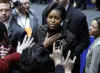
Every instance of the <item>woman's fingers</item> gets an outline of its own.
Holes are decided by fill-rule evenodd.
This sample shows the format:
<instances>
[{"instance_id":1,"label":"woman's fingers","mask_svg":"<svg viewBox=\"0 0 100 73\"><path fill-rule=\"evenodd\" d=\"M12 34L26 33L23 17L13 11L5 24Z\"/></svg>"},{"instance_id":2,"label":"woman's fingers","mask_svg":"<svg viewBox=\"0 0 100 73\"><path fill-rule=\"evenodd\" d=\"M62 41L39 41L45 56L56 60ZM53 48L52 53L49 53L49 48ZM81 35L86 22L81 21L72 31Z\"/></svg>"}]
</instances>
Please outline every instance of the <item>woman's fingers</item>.
<instances>
[{"instance_id":1,"label":"woman's fingers","mask_svg":"<svg viewBox=\"0 0 100 73\"><path fill-rule=\"evenodd\" d=\"M55 45L55 41L53 44L53 51L54 53L56 51L55 47L56 49Z\"/></svg>"},{"instance_id":2,"label":"woman's fingers","mask_svg":"<svg viewBox=\"0 0 100 73\"><path fill-rule=\"evenodd\" d=\"M62 55L63 53L63 45L60 45L60 49Z\"/></svg>"},{"instance_id":3,"label":"woman's fingers","mask_svg":"<svg viewBox=\"0 0 100 73\"><path fill-rule=\"evenodd\" d=\"M47 33L45 39L45 40L48 39L49 35L49 33Z\"/></svg>"},{"instance_id":4,"label":"woman's fingers","mask_svg":"<svg viewBox=\"0 0 100 73\"><path fill-rule=\"evenodd\" d=\"M74 64L76 60L76 56L75 55L72 61L73 65Z\"/></svg>"},{"instance_id":5,"label":"woman's fingers","mask_svg":"<svg viewBox=\"0 0 100 73\"><path fill-rule=\"evenodd\" d=\"M21 45L19 40L18 43L17 48Z\"/></svg>"},{"instance_id":6,"label":"woman's fingers","mask_svg":"<svg viewBox=\"0 0 100 73\"><path fill-rule=\"evenodd\" d=\"M23 40L22 44L26 43L27 37L27 36L26 34Z\"/></svg>"},{"instance_id":7,"label":"woman's fingers","mask_svg":"<svg viewBox=\"0 0 100 73\"><path fill-rule=\"evenodd\" d=\"M34 39L33 37L31 38L30 39L27 44L30 46L32 43Z\"/></svg>"},{"instance_id":8,"label":"woman's fingers","mask_svg":"<svg viewBox=\"0 0 100 73\"><path fill-rule=\"evenodd\" d=\"M29 44L29 42L31 39L31 37L27 37L25 44Z\"/></svg>"},{"instance_id":9,"label":"woman's fingers","mask_svg":"<svg viewBox=\"0 0 100 73\"><path fill-rule=\"evenodd\" d=\"M67 63L70 57L71 51L69 50L65 61L65 65Z\"/></svg>"},{"instance_id":10,"label":"woman's fingers","mask_svg":"<svg viewBox=\"0 0 100 73\"><path fill-rule=\"evenodd\" d=\"M62 49L60 45L59 47L58 45L57 51L62 57Z\"/></svg>"}]
</instances>

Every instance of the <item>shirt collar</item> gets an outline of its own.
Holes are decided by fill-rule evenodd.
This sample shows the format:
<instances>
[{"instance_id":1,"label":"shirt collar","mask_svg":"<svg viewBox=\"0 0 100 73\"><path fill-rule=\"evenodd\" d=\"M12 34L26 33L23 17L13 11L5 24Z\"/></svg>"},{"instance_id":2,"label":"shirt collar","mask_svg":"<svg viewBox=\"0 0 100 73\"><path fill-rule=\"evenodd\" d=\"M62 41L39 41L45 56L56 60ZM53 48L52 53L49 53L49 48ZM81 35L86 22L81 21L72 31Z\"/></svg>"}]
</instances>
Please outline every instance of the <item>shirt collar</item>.
<instances>
[{"instance_id":1,"label":"shirt collar","mask_svg":"<svg viewBox=\"0 0 100 73\"><path fill-rule=\"evenodd\" d=\"M19 16L26 16L20 12L19 11L16 7L16 12L18 15Z\"/></svg>"},{"instance_id":2,"label":"shirt collar","mask_svg":"<svg viewBox=\"0 0 100 73\"><path fill-rule=\"evenodd\" d=\"M65 8L65 10L68 10L69 6L69 4L67 4Z\"/></svg>"}]
</instances>

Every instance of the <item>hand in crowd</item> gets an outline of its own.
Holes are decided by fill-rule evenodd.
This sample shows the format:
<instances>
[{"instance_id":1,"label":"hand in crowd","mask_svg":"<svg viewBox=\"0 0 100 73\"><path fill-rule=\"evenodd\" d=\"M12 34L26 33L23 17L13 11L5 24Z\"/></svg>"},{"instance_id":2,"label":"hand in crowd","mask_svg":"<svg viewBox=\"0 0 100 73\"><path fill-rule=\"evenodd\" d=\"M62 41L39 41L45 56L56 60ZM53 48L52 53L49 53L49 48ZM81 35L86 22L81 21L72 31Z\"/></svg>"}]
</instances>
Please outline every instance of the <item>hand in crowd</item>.
<instances>
[{"instance_id":1,"label":"hand in crowd","mask_svg":"<svg viewBox=\"0 0 100 73\"><path fill-rule=\"evenodd\" d=\"M65 69L65 73L71 73L72 70L76 59L76 56L74 56L73 60L70 58L71 52L69 49L68 54L64 62L63 61L63 65Z\"/></svg>"},{"instance_id":2,"label":"hand in crowd","mask_svg":"<svg viewBox=\"0 0 100 73\"><path fill-rule=\"evenodd\" d=\"M61 47L56 48L55 45L55 41L53 44L53 51L51 55L50 53L50 57L54 60L55 64L56 67L58 64L62 64L62 63L64 59L64 57L62 55L62 47L60 48Z\"/></svg>"},{"instance_id":3,"label":"hand in crowd","mask_svg":"<svg viewBox=\"0 0 100 73\"><path fill-rule=\"evenodd\" d=\"M5 45L1 45L0 50L0 58L4 58L9 52L10 49L5 47L3 46Z\"/></svg>"},{"instance_id":4,"label":"hand in crowd","mask_svg":"<svg viewBox=\"0 0 100 73\"><path fill-rule=\"evenodd\" d=\"M34 38L28 37L27 34L24 38L23 43L22 41L22 45L19 41L17 47L17 52L21 54L23 50L29 47L31 47L36 43L33 42Z\"/></svg>"},{"instance_id":5,"label":"hand in crowd","mask_svg":"<svg viewBox=\"0 0 100 73\"><path fill-rule=\"evenodd\" d=\"M43 43L44 47L46 48L50 45L54 43L55 41L61 37L61 33L57 33L54 35L50 37L49 38L49 34L48 32Z\"/></svg>"},{"instance_id":6,"label":"hand in crowd","mask_svg":"<svg viewBox=\"0 0 100 73\"><path fill-rule=\"evenodd\" d=\"M63 51L63 47L61 45L61 49L59 46L56 50L55 47L55 43L53 43L53 52L50 56L54 61L55 62L55 66L60 65L62 65L64 67L65 71L65 73L71 73L72 70L76 59L76 56L74 56L73 60L70 58L71 52L69 49L68 54L66 58L67 59L64 59L62 51Z\"/></svg>"}]
</instances>

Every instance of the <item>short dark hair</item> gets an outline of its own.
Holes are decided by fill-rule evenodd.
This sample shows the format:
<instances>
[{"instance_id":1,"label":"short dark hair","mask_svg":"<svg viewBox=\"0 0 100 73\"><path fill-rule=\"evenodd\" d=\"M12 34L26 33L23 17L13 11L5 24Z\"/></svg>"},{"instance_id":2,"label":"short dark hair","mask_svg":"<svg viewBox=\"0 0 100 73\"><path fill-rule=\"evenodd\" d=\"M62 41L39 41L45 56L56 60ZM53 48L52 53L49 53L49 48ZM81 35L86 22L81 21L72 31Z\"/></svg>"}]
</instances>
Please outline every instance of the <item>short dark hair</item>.
<instances>
[{"instance_id":1,"label":"short dark hair","mask_svg":"<svg viewBox=\"0 0 100 73\"><path fill-rule=\"evenodd\" d=\"M54 72L55 70L54 62L49 56L49 55L48 51L44 48L40 46L36 46L32 48L27 48L27 49L23 51L21 58L20 65L21 71L20 69L21 73L41 73Z\"/></svg>"},{"instance_id":2,"label":"short dark hair","mask_svg":"<svg viewBox=\"0 0 100 73\"><path fill-rule=\"evenodd\" d=\"M0 3L10 3L10 0L0 0Z\"/></svg>"}]
</instances>

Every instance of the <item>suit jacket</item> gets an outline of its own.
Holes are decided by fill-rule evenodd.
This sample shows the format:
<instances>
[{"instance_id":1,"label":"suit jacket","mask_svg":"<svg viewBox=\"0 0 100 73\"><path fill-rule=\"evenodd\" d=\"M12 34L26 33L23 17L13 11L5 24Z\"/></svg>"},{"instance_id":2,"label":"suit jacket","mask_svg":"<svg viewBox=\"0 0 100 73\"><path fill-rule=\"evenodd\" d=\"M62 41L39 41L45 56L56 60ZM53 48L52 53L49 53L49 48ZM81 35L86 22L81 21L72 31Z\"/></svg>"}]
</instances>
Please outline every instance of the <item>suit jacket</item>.
<instances>
[{"instance_id":1,"label":"suit jacket","mask_svg":"<svg viewBox=\"0 0 100 73\"><path fill-rule=\"evenodd\" d=\"M76 43L76 48L74 48L76 52L76 55L80 56L80 55L83 51L83 50L87 48L89 44L89 33L88 26L87 22L86 17L82 12L70 6L69 7L66 14L66 17L63 27L66 31L66 29L73 33L75 35L77 44Z\"/></svg>"},{"instance_id":2,"label":"suit jacket","mask_svg":"<svg viewBox=\"0 0 100 73\"><path fill-rule=\"evenodd\" d=\"M75 49L74 47L75 51L75 55L77 56L77 60L75 62L74 67L72 71L72 73L79 73L80 69L80 55L83 51L83 50L87 48L89 44L89 31L88 33L89 29L88 31L88 25L86 19L86 17L83 13L76 9L69 6L69 7L66 14L66 17L63 27L66 31L66 29L73 33L76 39L76 43L77 42Z\"/></svg>"},{"instance_id":3,"label":"suit jacket","mask_svg":"<svg viewBox=\"0 0 100 73\"><path fill-rule=\"evenodd\" d=\"M75 49L72 49L76 47L75 46L77 43L74 36L71 32L67 30L63 30L61 26L61 30L59 29L61 31L57 31L60 33L61 33L61 37L55 41L56 47L61 46L59 47L63 46L63 55L66 59L67 53L70 49L71 51L71 57L72 59L75 53ZM47 33L48 32L50 35L49 37L55 34L57 32L53 33L51 32L49 33L48 26L49 25L41 25L39 29L39 43L42 44L43 44L44 41ZM49 51L49 53L52 53L53 45L53 44L49 45L47 48ZM53 32L54 32L54 31L53 30ZM50 34L50 33L51 33L52 34Z\"/></svg>"},{"instance_id":4,"label":"suit jacket","mask_svg":"<svg viewBox=\"0 0 100 73\"><path fill-rule=\"evenodd\" d=\"M87 54L86 61L85 73L99 73L100 72L99 67L100 69L100 57L99 59L100 53L100 37L96 38L96 39L92 44L89 49Z\"/></svg>"},{"instance_id":5,"label":"suit jacket","mask_svg":"<svg viewBox=\"0 0 100 73\"><path fill-rule=\"evenodd\" d=\"M76 46L75 51L76 49L76 55L80 56L80 55L83 51L84 49L88 47L89 43L89 37L88 26L87 22L86 17L82 12L74 8L69 5L68 10L67 8L66 18L63 24L63 27L66 31L66 29L72 32L75 36L78 43ZM42 16L42 22L44 26L46 23L46 12L48 8L48 7L44 9ZM50 4L51 6L55 3L54 2Z\"/></svg>"},{"instance_id":6,"label":"suit jacket","mask_svg":"<svg viewBox=\"0 0 100 73\"><path fill-rule=\"evenodd\" d=\"M15 44L16 45L18 41L22 41L26 33L24 29L20 26L19 26L17 22L18 14L16 13L11 15L13 16L12 17L9 23L10 27L9 25L8 32L9 41L12 43L13 41ZM37 42L38 42L37 31L38 27L38 23L37 19L35 15L32 11L29 11L29 15L30 23L32 30L32 37L34 37L34 41Z\"/></svg>"}]
</instances>

